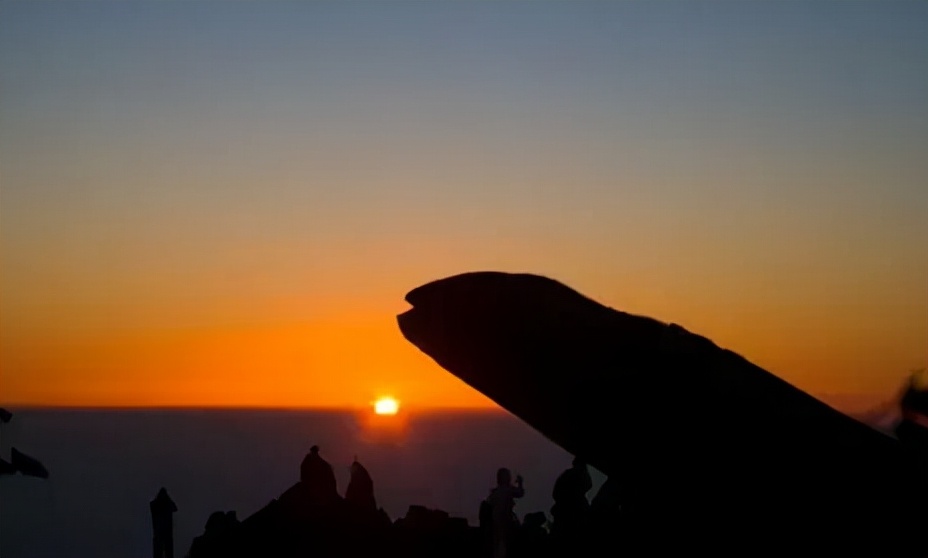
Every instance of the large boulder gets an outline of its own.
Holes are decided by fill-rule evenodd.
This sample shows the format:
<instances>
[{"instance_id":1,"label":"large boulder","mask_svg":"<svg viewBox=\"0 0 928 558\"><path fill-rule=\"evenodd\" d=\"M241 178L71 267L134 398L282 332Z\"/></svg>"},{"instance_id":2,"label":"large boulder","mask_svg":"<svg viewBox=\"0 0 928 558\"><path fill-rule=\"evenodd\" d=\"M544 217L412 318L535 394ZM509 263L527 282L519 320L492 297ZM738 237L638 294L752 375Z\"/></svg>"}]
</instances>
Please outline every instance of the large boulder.
<instances>
[{"instance_id":1,"label":"large boulder","mask_svg":"<svg viewBox=\"0 0 928 558\"><path fill-rule=\"evenodd\" d=\"M854 556L925 556L924 526L928 524L928 508L914 503L928 501L928 490L918 479L917 464L897 440L839 412L751 362L678 325L609 308L552 279L536 275L476 271L441 279L411 290L405 298L413 308L397 317L402 335L440 365L538 430L558 445L607 474L622 490L622 514L630 547L640 554L665 555L708 552L717 556L799 553Z\"/></svg>"}]
</instances>

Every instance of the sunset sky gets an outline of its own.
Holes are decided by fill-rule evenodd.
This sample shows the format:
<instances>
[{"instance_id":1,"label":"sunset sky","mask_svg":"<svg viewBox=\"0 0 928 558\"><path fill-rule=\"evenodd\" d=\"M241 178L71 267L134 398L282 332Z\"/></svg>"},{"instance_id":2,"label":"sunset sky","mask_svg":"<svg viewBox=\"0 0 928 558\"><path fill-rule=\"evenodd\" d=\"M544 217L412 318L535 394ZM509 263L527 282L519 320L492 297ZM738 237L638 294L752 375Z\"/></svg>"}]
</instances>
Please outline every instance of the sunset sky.
<instances>
[{"instance_id":1,"label":"sunset sky","mask_svg":"<svg viewBox=\"0 0 928 558\"><path fill-rule=\"evenodd\" d=\"M682 324L815 394L874 404L893 396L910 370L928 363L928 2L858 2L336 2L4 2L0 3L0 402L11 405L160 405L359 406L387 393L412 406L493 406L402 339L395 321L407 290L433 279L470 270L525 271L551 276L612 307Z\"/></svg>"}]
</instances>

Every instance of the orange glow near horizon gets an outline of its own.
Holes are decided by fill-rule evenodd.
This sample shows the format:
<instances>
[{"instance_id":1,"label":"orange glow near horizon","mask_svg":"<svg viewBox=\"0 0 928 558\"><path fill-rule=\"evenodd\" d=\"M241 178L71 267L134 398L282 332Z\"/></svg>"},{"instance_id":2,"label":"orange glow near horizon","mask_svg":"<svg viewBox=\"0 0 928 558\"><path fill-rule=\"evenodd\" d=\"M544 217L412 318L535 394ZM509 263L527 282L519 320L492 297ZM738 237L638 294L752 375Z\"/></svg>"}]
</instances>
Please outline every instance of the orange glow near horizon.
<instances>
[{"instance_id":1,"label":"orange glow near horizon","mask_svg":"<svg viewBox=\"0 0 928 558\"><path fill-rule=\"evenodd\" d=\"M110 330L85 330L30 332L4 326L0 331L2 396L6 405L135 407L154 406L311 408L366 408L372 413L370 393L393 394L403 401L403 408L496 409L496 404L443 369L403 338L395 325L395 309L375 307L370 313L333 314L297 324ZM917 331L887 331L868 340L867 331L853 328L850 322L828 324L809 319L792 323L789 316L772 317L749 330L738 325L763 310L747 308L714 315L681 305L676 312L665 301L638 296L633 306L614 306L664 319L676 316L679 323L740 354L814 395L851 394L859 399L858 407L867 407L895 393L907 375L906 346L918 346ZM899 374L845 374L847 370L899 370ZM868 346L882 345L882 351L862 350Z\"/></svg>"},{"instance_id":2,"label":"orange glow near horizon","mask_svg":"<svg viewBox=\"0 0 928 558\"><path fill-rule=\"evenodd\" d=\"M153 331L49 332L41 336L20 335L6 327L2 331L2 396L6 405L133 407L244 407L357 409L370 406L370 392L399 394L414 408L493 409L495 404L445 371L400 336L392 314L378 316L325 317L312 321L288 325L243 327L161 328Z\"/></svg>"}]
</instances>

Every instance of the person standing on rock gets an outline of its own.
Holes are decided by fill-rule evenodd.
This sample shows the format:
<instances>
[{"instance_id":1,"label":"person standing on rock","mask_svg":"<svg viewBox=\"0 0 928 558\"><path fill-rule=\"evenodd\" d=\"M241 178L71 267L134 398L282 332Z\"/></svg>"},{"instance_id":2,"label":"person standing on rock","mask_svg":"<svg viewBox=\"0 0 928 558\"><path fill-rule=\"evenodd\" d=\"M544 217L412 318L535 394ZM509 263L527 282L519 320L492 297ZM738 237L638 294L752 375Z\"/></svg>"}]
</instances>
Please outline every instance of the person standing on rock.
<instances>
[{"instance_id":1,"label":"person standing on rock","mask_svg":"<svg viewBox=\"0 0 928 558\"><path fill-rule=\"evenodd\" d=\"M173 541L173 514L177 511L177 507L168 494L163 486L150 503L153 529L153 558L173 558L174 554Z\"/></svg>"},{"instance_id":2,"label":"person standing on rock","mask_svg":"<svg viewBox=\"0 0 928 558\"><path fill-rule=\"evenodd\" d=\"M493 558L506 558L511 543L519 523L514 511L515 499L524 497L523 478L517 475L515 485L512 484L512 478L510 470L506 468L500 468L497 472L497 486L492 490L487 500L491 513L491 550Z\"/></svg>"}]
</instances>

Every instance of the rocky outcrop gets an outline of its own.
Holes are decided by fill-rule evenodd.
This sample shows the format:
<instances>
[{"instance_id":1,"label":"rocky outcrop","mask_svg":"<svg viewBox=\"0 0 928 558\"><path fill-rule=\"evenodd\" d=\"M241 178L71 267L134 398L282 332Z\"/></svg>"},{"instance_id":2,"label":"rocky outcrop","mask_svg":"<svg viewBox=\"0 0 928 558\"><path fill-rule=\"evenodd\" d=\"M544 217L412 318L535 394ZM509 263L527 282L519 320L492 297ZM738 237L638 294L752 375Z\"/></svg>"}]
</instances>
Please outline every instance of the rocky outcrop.
<instances>
[{"instance_id":1,"label":"rocky outcrop","mask_svg":"<svg viewBox=\"0 0 928 558\"><path fill-rule=\"evenodd\" d=\"M201 535L195 538L187 554L188 558L231 558L311 556L315 558L382 558L387 557L422 558L440 556L450 558L476 558L482 555L484 538L477 528L469 526L466 519L452 517L445 512L414 505L409 508L405 516L393 523L382 508L376 508L372 479L368 471L356 460L352 468L351 484L345 498L328 492L330 485L328 464L319 455L317 447L310 454L311 468L302 467L302 479L270 503L242 521L238 521L233 512L218 511L211 514ZM313 486L314 481L324 487Z\"/></svg>"},{"instance_id":2,"label":"rocky outcrop","mask_svg":"<svg viewBox=\"0 0 928 558\"><path fill-rule=\"evenodd\" d=\"M16 447L11 447L11 458L9 462L0 458L0 476L11 476L20 473L25 476L36 477L46 479L49 477L49 473L45 466L38 460L20 451ZM4 408L0 408L0 423L8 423L12 418L12 413Z\"/></svg>"},{"instance_id":3,"label":"rocky outcrop","mask_svg":"<svg viewBox=\"0 0 928 558\"><path fill-rule=\"evenodd\" d=\"M608 475L612 493L621 493L621 515L630 554L665 555L708 552L717 556L787 554L791 553L856 556L925 556L928 551L920 534L928 523L928 489L918 471L919 465L903 444L835 410L746 359L676 325L608 308L556 281L536 275L478 271L446 278L413 289L405 298L414 307L398 317L401 334L440 365L529 424L557 444Z\"/></svg>"},{"instance_id":4,"label":"rocky outcrop","mask_svg":"<svg viewBox=\"0 0 928 558\"><path fill-rule=\"evenodd\" d=\"M350 468L350 477L349 484L346 491L345 498L349 505L360 511L373 511L377 509L372 478L366 468L355 459Z\"/></svg>"},{"instance_id":5,"label":"rocky outcrop","mask_svg":"<svg viewBox=\"0 0 928 558\"><path fill-rule=\"evenodd\" d=\"M278 498L245 520L238 522L227 512L217 511L210 516L203 534L195 538L188 553L188 558L286 557L299 556L355 558L404 556L410 558L440 556L468 558L478 556L480 539L476 529L469 527L465 519L449 517L447 513L412 505L405 516L393 523L382 509L363 512L342 499L322 507L315 506L305 485L297 483Z\"/></svg>"},{"instance_id":6,"label":"rocky outcrop","mask_svg":"<svg viewBox=\"0 0 928 558\"><path fill-rule=\"evenodd\" d=\"M14 446L11 450L11 465L15 470L23 475L47 479L49 476L49 472L41 462L34 458L19 451Z\"/></svg>"}]
</instances>

